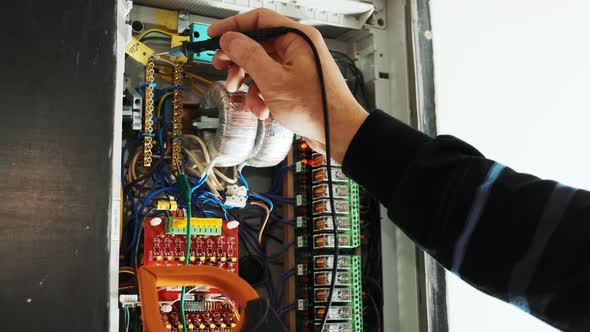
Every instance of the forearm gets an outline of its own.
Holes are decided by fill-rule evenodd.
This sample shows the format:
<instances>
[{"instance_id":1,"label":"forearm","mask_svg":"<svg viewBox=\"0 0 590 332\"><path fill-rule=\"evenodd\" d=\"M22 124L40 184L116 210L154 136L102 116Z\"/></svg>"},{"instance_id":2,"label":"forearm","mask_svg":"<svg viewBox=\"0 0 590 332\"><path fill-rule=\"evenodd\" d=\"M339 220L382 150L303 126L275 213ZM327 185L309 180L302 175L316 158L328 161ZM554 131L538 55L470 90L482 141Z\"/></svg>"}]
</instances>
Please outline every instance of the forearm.
<instances>
[{"instance_id":1,"label":"forearm","mask_svg":"<svg viewBox=\"0 0 590 332\"><path fill-rule=\"evenodd\" d=\"M492 295L520 306L526 306L531 313L563 329L577 330L589 323L583 321L590 314L587 294L590 290L590 260L587 255L577 254L590 249L590 241L586 241L586 234L590 233L590 193L539 179L533 176L519 173L485 158L474 148L456 138L445 136L432 139L382 113L371 114L352 141L343 163L344 171L377 197L388 209L390 217L413 239L446 267L477 287Z\"/></svg>"}]
</instances>

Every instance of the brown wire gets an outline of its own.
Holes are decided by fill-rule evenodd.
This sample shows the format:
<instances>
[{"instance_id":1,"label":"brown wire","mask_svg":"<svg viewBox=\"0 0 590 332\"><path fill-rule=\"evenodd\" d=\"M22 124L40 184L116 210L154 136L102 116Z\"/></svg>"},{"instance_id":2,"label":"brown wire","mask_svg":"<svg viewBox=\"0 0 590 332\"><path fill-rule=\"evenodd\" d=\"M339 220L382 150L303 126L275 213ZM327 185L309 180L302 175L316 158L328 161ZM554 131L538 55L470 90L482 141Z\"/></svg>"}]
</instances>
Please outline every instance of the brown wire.
<instances>
[{"instance_id":1,"label":"brown wire","mask_svg":"<svg viewBox=\"0 0 590 332\"><path fill-rule=\"evenodd\" d=\"M268 207L264 204L259 202L254 201L256 202L251 202L252 205L255 205L261 207L265 210L265 218L260 227L260 229L258 235L258 242L261 246L262 244L262 236L268 222L270 215L270 211Z\"/></svg>"}]
</instances>

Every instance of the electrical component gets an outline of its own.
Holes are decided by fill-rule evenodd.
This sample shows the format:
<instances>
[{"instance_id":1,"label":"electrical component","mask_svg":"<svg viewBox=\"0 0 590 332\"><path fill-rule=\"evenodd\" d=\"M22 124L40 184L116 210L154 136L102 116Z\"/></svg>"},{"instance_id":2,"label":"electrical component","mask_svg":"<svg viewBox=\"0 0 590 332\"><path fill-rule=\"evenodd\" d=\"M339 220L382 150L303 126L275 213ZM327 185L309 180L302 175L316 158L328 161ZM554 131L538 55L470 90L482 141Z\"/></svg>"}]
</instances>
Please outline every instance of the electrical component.
<instances>
[{"instance_id":1,"label":"electrical component","mask_svg":"<svg viewBox=\"0 0 590 332\"><path fill-rule=\"evenodd\" d=\"M352 293L350 288L335 288L333 302L352 302ZM327 302L329 289L327 288L314 288L314 300L316 303Z\"/></svg>"},{"instance_id":2,"label":"electrical component","mask_svg":"<svg viewBox=\"0 0 590 332\"><path fill-rule=\"evenodd\" d=\"M146 65L145 72L145 80L146 84L145 91L144 114L144 144L143 163L144 167L150 167L152 160L152 152L154 132L153 129L154 95L154 89L155 85L154 80L154 57L150 57Z\"/></svg>"},{"instance_id":3,"label":"electrical component","mask_svg":"<svg viewBox=\"0 0 590 332\"><path fill-rule=\"evenodd\" d=\"M217 129L219 125L219 120L220 119L206 116L201 116L198 118L200 119L193 122L193 126L198 129L204 130L205 129Z\"/></svg>"},{"instance_id":4,"label":"electrical component","mask_svg":"<svg viewBox=\"0 0 590 332\"><path fill-rule=\"evenodd\" d=\"M185 42L189 41L190 37L189 36L173 35L171 37L171 41L170 45L172 49L173 48L182 45L183 42ZM185 63L189 60L186 56L182 55L178 56L171 56L171 60L174 62L180 62Z\"/></svg>"},{"instance_id":5,"label":"electrical component","mask_svg":"<svg viewBox=\"0 0 590 332\"><path fill-rule=\"evenodd\" d=\"M332 271L323 271L321 272L314 272L314 286L325 286L329 285L332 277ZM350 286L352 281L350 273L346 272L338 271L336 277L336 286Z\"/></svg>"},{"instance_id":6,"label":"electrical component","mask_svg":"<svg viewBox=\"0 0 590 332\"><path fill-rule=\"evenodd\" d=\"M254 146L258 124L258 119L250 112L245 109L245 93L241 91L233 93L228 93L222 85L216 83L211 85L205 94L201 107L208 109L216 109L219 113L219 126L213 138L208 141L208 146L212 159L216 159L216 166L223 167L235 166L244 162L250 154Z\"/></svg>"},{"instance_id":7,"label":"electrical component","mask_svg":"<svg viewBox=\"0 0 590 332\"><path fill-rule=\"evenodd\" d=\"M177 170L178 165L180 165L182 161L182 126L183 104L182 88L184 79L183 70L183 64L179 63L175 63L174 67L173 78L174 89L173 96L172 132L173 136L172 147L172 155L171 166L172 170Z\"/></svg>"},{"instance_id":8,"label":"electrical component","mask_svg":"<svg viewBox=\"0 0 590 332\"><path fill-rule=\"evenodd\" d=\"M313 228L314 232L330 231L334 229L334 223L331 216L321 216L313 218ZM339 232L343 231L347 231L351 229L351 225L350 220L347 216L337 216L336 218L338 225L338 230Z\"/></svg>"},{"instance_id":9,"label":"electrical component","mask_svg":"<svg viewBox=\"0 0 590 332\"><path fill-rule=\"evenodd\" d=\"M333 184L332 187L335 199L344 199L348 198L350 194L350 190L348 185L340 184ZM320 184L313 186L312 191L312 195L313 199L329 198L328 183L323 183L325 184ZM348 182L351 183L351 181Z\"/></svg>"},{"instance_id":10,"label":"electrical component","mask_svg":"<svg viewBox=\"0 0 590 332\"><path fill-rule=\"evenodd\" d=\"M330 248L334 248L335 244L334 243L334 234L319 234L313 236L313 248L316 249ZM344 234L340 233L338 236L338 245L344 248L348 248L352 247L350 237L348 234Z\"/></svg>"},{"instance_id":11,"label":"electrical component","mask_svg":"<svg viewBox=\"0 0 590 332\"><path fill-rule=\"evenodd\" d=\"M121 303L122 307L133 307L140 306L140 302L139 298L137 294L123 294L119 295L119 302Z\"/></svg>"},{"instance_id":12,"label":"electrical component","mask_svg":"<svg viewBox=\"0 0 590 332\"><path fill-rule=\"evenodd\" d=\"M222 219L218 218L191 218L191 234L196 235L221 235L222 231ZM181 235L186 234L187 221L187 217L166 217L166 233L173 235Z\"/></svg>"},{"instance_id":13,"label":"electrical component","mask_svg":"<svg viewBox=\"0 0 590 332\"><path fill-rule=\"evenodd\" d=\"M234 184L227 187L226 188L225 206L226 205L234 207L241 208L245 207L247 202L247 190L245 186L239 186Z\"/></svg>"},{"instance_id":14,"label":"electrical component","mask_svg":"<svg viewBox=\"0 0 590 332\"><path fill-rule=\"evenodd\" d=\"M195 42L204 41L209 39L208 33L208 29L209 25L201 23L193 23L190 27L190 42ZM216 52L212 50L208 50L203 52L194 53L192 58L196 61L211 63L213 56Z\"/></svg>"},{"instance_id":15,"label":"electrical component","mask_svg":"<svg viewBox=\"0 0 590 332\"><path fill-rule=\"evenodd\" d=\"M334 321L335 320L339 321L352 319L353 315L353 310L351 306L345 306L340 305L336 306L332 306L328 312L328 320ZM319 320L326 314L326 306L316 306L314 312L315 310L315 318Z\"/></svg>"},{"instance_id":16,"label":"electrical component","mask_svg":"<svg viewBox=\"0 0 590 332\"><path fill-rule=\"evenodd\" d=\"M320 167L313 170L312 174L313 184L324 182L328 182L328 175L326 167ZM341 168L332 167L332 182L345 182L349 180L343 172Z\"/></svg>"},{"instance_id":17,"label":"electrical component","mask_svg":"<svg viewBox=\"0 0 590 332\"><path fill-rule=\"evenodd\" d=\"M151 58L154 54L156 52L138 40L132 37L128 44L126 46L125 50L127 55L128 55L135 60L145 66L147 66Z\"/></svg>"},{"instance_id":18,"label":"electrical component","mask_svg":"<svg viewBox=\"0 0 590 332\"><path fill-rule=\"evenodd\" d=\"M162 211L175 211L178 209L178 205L176 201L172 200L158 200L156 209Z\"/></svg>"},{"instance_id":19,"label":"electrical component","mask_svg":"<svg viewBox=\"0 0 590 332\"><path fill-rule=\"evenodd\" d=\"M186 257L186 217L168 217L167 220L156 225L151 225L151 221L156 218L161 220L161 217L145 218L144 227L144 238L143 265L148 266L154 265L159 266L183 265ZM230 227L234 222L222 222L220 236L196 235L201 229L196 229L199 223L199 218L191 218L191 246L189 256L189 265L208 265L213 266L237 273L238 269L238 227ZM180 235L171 234L167 232L171 223L168 219L178 219L178 229L174 232ZM207 219L217 219L215 218L203 218Z\"/></svg>"},{"instance_id":20,"label":"electrical component","mask_svg":"<svg viewBox=\"0 0 590 332\"><path fill-rule=\"evenodd\" d=\"M327 165L326 158L326 156L322 154L315 152L311 154L311 165L312 167L325 166ZM340 165L333 161L332 159L331 164L334 165Z\"/></svg>"},{"instance_id":21,"label":"electrical component","mask_svg":"<svg viewBox=\"0 0 590 332\"><path fill-rule=\"evenodd\" d=\"M332 255L320 255L318 256L314 256L313 261L313 266L315 270L330 270L333 268L334 256ZM338 257L338 264L337 268L340 270L348 270L351 266L351 256L345 256L343 255Z\"/></svg>"},{"instance_id":22,"label":"electrical component","mask_svg":"<svg viewBox=\"0 0 590 332\"><path fill-rule=\"evenodd\" d=\"M317 200L313 202L313 214L315 215L324 214L328 214L332 213L331 207L330 203L328 199L320 199L322 200ZM350 209L350 205L349 205L348 201L342 200L335 200L334 205L336 210L334 212L337 214L348 214Z\"/></svg>"},{"instance_id":23,"label":"electrical component","mask_svg":"<svg viewBox=\"0 0 590 332\"><path fill-rule=\"evenodd\" d=\"M326 323L322 331L320 332L354 332L353 327L351 323L343 322L340 322L336 323ZM320 324L316 324L316 331L320 331L321 327L321 325Z\"/></svg>"},{"instance_id":24,"label":"electrical component","mask_svg":"<svg viewBox=\"0 0 590 332\"><path fill-rule=\"evenodd\" d=\"M259 298L255 290L237 275L212 266L182 266L164 267L150 266L139 269L139 280L142 310L141 312L144 330L150 331L159 330L158 326L165 326L171 329L188 330L188 326L208 326L213 329L222 324L240 329L243 323L241 317L245 312L245 308L248 303ZM221 332L230 332L227 330L214 330ZM166 313L169 309L168 305L172 307L170 311Z\"/></svg>"},{"instance_id":25,"label":"electrical component","mask_svg":"<svg viewBox=\"0 0 590 332\"><path fill-rule=\"evenodd\" d=\"M125 98L123 108L123 118L125 122L131 123L131 129L139 131L142 129L142 121L143 101L141 96L134 88L130 88L125 90Z\"/></svg>"},{"instance_id":26,"label":"electrical component","mask_svg":"<svg viewBox=\"0 0 590 332\"><path fill-rule=\"evenodd\" d=\"M274 166L284 160L291 148L294 133L275 122L270 118L263 121L259 121L257 139L251 155L246 162L247 166L258 167L267 167Z\"/></svg>"}]
</instances>

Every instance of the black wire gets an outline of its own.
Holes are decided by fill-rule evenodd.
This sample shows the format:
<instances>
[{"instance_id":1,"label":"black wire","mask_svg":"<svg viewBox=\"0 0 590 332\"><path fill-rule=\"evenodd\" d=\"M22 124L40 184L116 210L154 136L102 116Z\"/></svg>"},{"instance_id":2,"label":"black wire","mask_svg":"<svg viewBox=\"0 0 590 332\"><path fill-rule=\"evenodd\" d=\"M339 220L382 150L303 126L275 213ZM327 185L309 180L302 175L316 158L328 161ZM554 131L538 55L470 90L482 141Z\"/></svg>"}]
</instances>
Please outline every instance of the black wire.
<instances>
[{"instance_id":1,"label":"black wire","mask_svg":"<svg viewBox=\"0 0 590 332\"><path fill-rule=\"evenodd\" d=\"M270 311L270 306L268 298L266 298L264 304L265 302L265 312L262 318L257 318L258 320L257 324L253 327L252 327L251 331L257 331L262 325L266 323L266 319Z\"/></svg>"},{"instance_id":2,"label":"black wire","mask_svg":"<svg viewBox=\"0 0 590 332\"><path fill-rule=\"evenodd\" d=\"M316 65L320 86L322 102L324 125L326 160L328 182L329 200L331 211L332 220L334 221L333 233L334 239L334 261L332 271L331 281L328 296L328 300L324 314L321 322L319 331L323 331L325 327L330 309L333 301L333 294L335 289L338 259L339 242L338 241L338 229L334 199L332 176L331 152L330 135L329 118L325 84L320 57L316 47L310 38L303 32L297 29L287 27L285 30L296 34L303 38L308 44L312 51Z\"/></svg>"},{"instance_id":3,"label":"black wire","mask_svg":"<svg viewBox=\"0 0 590 332\"><path fill-rule=\"evenodd\" d=\"M147 173L137 178L131 182L127 184L128 185L124 188L123 197L126 197L130 190L140 182L146 179L154 174L159 167L161 163L165 160L164 156L167 155L170 150L171 149L167 148L158 161L149 169Z\"/></svg>"},{"instance_id":4,"label":"black wire","mask_svg":"<svg viewBox=\"0 0 590 332\"><path fill-rule=\"evenodd\" d=\"M362 72L356 65L353 59L350 58L347 54L337 51L331 50L332 55L335 55L344 59L348 66L352 71L355 76L355 83L360 89L363 100L365 105L364 106L369 109L370 112L373 109L372 104L369 100L367 90L365 84L364 76ZM356 91L357 87L355 85L355 89L352 93L356 95Z\"/></svg>"}]
</instances>

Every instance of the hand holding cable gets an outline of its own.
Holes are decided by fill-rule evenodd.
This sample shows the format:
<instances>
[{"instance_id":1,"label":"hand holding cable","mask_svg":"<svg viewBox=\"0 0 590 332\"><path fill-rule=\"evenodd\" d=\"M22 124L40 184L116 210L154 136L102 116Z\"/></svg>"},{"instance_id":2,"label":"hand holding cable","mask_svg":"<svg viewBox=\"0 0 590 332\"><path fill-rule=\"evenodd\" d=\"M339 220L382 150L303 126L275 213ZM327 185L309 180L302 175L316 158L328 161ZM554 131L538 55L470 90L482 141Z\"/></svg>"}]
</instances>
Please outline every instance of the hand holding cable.
<instances>
[{"instance_id":1,"label":"hand holding cable","mask_svg":"<svg viewBox=\"0 0 590 332\"><path fill-rule=\"evenodd\" d=\"M226 88L230 91L237 90L248 73L254 81L250 86L246 101L248 109L262 119L271 115L280 124L308 139L311 146L318 150L322 150L326 140L324 129L324 116L316 63L313 51L308 45L306 38L314 45L323 68L327 105L331 112L329 119L331 130L330 138L332 147L331 157L340 163L352 138L364 120L367 114L357 102L349 90L319 31L312 27L300 24L267 9L259 9L214 23L209 28L209 36L220 37L219 44L221 48L213 58L213 65L218 69L228 69ZM235 31L244 31L253 33L256 40ZM263 31L265 39L259 42L259 36Z\"/></svg>"}]
</instances>

